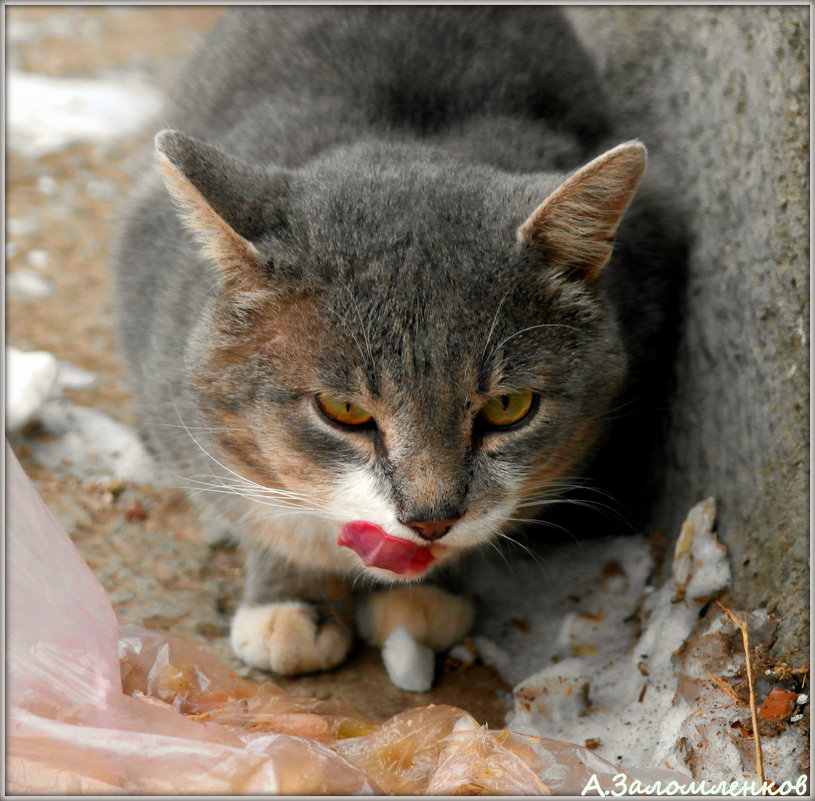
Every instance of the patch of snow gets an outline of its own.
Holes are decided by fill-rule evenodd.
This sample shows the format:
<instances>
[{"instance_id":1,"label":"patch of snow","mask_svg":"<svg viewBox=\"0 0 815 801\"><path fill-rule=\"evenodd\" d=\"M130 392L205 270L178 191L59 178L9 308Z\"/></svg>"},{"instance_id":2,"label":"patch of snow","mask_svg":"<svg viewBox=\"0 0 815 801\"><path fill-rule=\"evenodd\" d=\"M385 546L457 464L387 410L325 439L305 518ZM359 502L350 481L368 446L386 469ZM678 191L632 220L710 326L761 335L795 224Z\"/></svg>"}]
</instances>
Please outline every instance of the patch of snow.
<instances>
[{"instance_id":1,"label":"patch of snow","mask_svg":"<svg viewBox=\"0 0 815 801\"><path fill-rule=\"evenodd\" d=\"M71 39L76 29L75 20L63 13L56 13L39 20L32 21L19 19L13 13L6 16L6 29L7 45L15 45L34 41L47 36L56 38Z\"/></svg>"},{"instance_id":2,"label":"patch of snow","mask_svg":"<svg viewBox=\"0 0 815 801\"><path fill-rule=\"evenodd\" d=\"M59 363L53 355L44 351L24 352L12 346L6 346L6 428L11 432L19 430L37 415L45 401L55 389L59 372Z\"/></svg>"},{"instance_id":3,"label":"patch of snow","mask_svg":"<svg viewBox=\"0 0 815 801\"><path fill-rule=\"evenodd\" d=\"M99 379L98 375L94 373L75 366L65 361L60 361L59 365L60 369L57 382L60 389L78 390L92 388L99 384Z\"/></svg>"},{"instance_id":4,"label":"patch of snow","mask_svg":"<svg viewBox=\"0 0 815 801\"><path fill-rule=\"evenodd\" d=\"M51 260L50 255L46 250L40 249L34 249L29 252L26 258L29 265L38 269L42 269L47 267Z\"/></svg>"},{"instance_id":5,"label":"patch of snow","mask_svg":"<svg viewBox=\"0 0 815 801\"><path fill-rule=\"evenodd\" d=\"M58 183L53 177L46 175L40 175L37 180L37 188L40 193L48 195L54 194L58 188Z\"/></svg>"},{"instance_id":6,"label":"patch of snow","mask_svg":"<svg viewBox=\"0 0 815 801\"><path fill-rule=\"evenodd\" d=\"M512 564L510 571L485 559L483 566L473 570L471 585L483 610L474 642L485 638L506 655L498 660L479 647L480 656L515 686L515 710L508 716L507 727L518 732L580 744L592 740L597 755L627 770L638 766L700 773L697 779L738 779L752 775L751 750L738 741L743 735L729 726L734 720L749 716L749 709L724 693L708 676L735 676L743 665L743 655L725 648L723 635L733 630L724 613L710 612L700 626L699 615L706 602L727 586L730 576L726 553L714 535L715 503L710 498L691 509L674 552L672 578L658 588L647 584L653 567L647 542L641 537L598 539L555 548L538 564L525 559ZM774 760L772 748L765 751L766 775L775 781L796 780L804 739L790 726ZM775 624L765 610L757 610L748 617L751 631L763 631Z\"/></svg>"},{"instance_id":7,"label":"patch of snow","mask_svg":"<svg viewBox=\"0 0 815 801\"><path fill-rule=\"evenodd\" d=\"M133 428L115 420L102 412L76 405L61 397L64 389L81 389L91 387L98 383L98 377L93 373L58 360L51 354L44 351L25 352L7 345L6 424L10 434L18 431L35 418L51 437L32 436L25 440L35 460L52 469L65 469L83 479L119 480L158 485L166 483L167 478L152 461Z\"/></svg>"},{"instance_id":8,"label":"patch of snow","mask_svg":"<svg viewBox=\"0 0 815 801\"><path fill-rule=\"evenodd\" d=\"M698 504L692 509L683 525L675 551L673 565L674 580L677 588L690 600L705 600L713 597L722 591L730 582L730 571L725 548L719 544L713 531L716 512L715 503L712 497Z\"/></svg>"},{"instance_id":9,"label":"patch of snow","mask_svg":"<svg viewBox=\"0 0 815 801\"><path fill-rule=\"evenodd\" d=\"M161 483L158 469L149 456L134 429L96 410L76 405L64 399L47 401L40 410L38 415L41 425L55 438L49 441L33 439L28 443L34 458L50 469L65 469L82 478L92 477L101 480L119 480L156 485Z\"/></svg>"},{"instance_id":10,"label":"patch of snow","mask_svg":"<svg viewBox=\"0 0 815 801\"><path fill-rule=\"evenodd\" d=\"M516 684L555 661L592 655L601 660L636 640L638 627L632 616L637 610L653 563L645 540L634 536L590 540L554 548L537 562L522 559L513 560L509 568L491 558L489 552L474 555L469 588L479 600L480 615L476 633L500 645L506 656L494 665L510 683ZM512 619L527 621L523 629L513 624Z\"/></svg>"},{"instance_id":11,"label":"patch of snow","mask_svg":"<svg viewBox=\"0 0 815 801\"><path fill-rule=\"evenodd\" d=\"M393 684L402 689L413 692L426 692L432 686L435 661L433 649L418 643L404 626L398 626L390 632L384 643L382 650L382 658L389 677Z\"/></svg>"},{"instance_id":12,"label":"patch of snow","mask_svg":"<svg viewBox=\"0 0 815 801\"><path fill-rule=\"evenodd\" d=\"M11 217L6 220L6 232L8 236L28 236L36 233L39 228L39 223L34 217L19 217L15 218Z\"/></svg>"},{"instance_id":13,"label":"patch of snow","mask_svg":"<svg viewBox=\"0 0 815 801\"><path fill-rule=\"evenodd\" d=\"M476 635L471 639L478 655L483 663L503 673L507 668L511 661L511 656L506 650L487 637Z\"/></svg>"},{"instance_id":14,"label":"patch of snow","mask_svg":"<svg viewBox=\"0 0 815 801\"><path fill-rule=\"evenodd\" d=\"M472 650L462 643L459 643L451 648L448 652L449 657L462 663L463 666L469 666L474 664L476 655Z\"/></svg>"},{"instance_id":15,"label":"patch of snow","mask_svg":"<svg viewBox=\"0 0 815 801\"><path fill-rule=\"evenodd\" d=\"M765 766L765 774L773 780L776 784L780 785L785 781L789 781L795 784L801 774L800 765L809 763L809 751L807 747L806 739L797 728L791 726L786 728L775 738L763 740L763 747Z\"/></svg>"},{"instance_id":16,"label":"patch of snow","mask_svg":"<svg viewBox=\"0 0 815 801\"><path fill-rule=\"evenodd\" d=\"M38 300L50 296L53 292L53 284L34 270L22 269L6 275L6 291L25 300Z\"/></svg>"},{"instance_id":17,"label":"patch of snow","mask_svg":"<svg viewBox=\"0 0 815 801\"><path fill-rule=\"evenodd\" d=\"M12 71L6 77L7 105L7 141L11 150L25 157L34 159L50 153L58 152L71 145L82 142L103 144L118 138L136 135L161 110L162 94L135 78L126 76L116 80L62 78Z\"/></svg>"}]
</instances>

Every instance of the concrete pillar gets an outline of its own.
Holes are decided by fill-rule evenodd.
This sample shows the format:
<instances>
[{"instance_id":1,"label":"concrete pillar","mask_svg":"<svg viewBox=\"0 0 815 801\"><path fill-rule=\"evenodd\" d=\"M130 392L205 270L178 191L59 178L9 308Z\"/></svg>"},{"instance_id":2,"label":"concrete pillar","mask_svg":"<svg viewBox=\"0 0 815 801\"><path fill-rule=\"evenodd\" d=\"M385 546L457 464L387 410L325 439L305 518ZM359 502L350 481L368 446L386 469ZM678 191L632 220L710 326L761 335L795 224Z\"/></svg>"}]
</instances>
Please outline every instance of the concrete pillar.
<instances>
[{"instance_id":1,"label":"concrete pillar","mask_svg":"<svg viewBox=\"0 0 815 801\"><path fill-rule=\"evenodd\" d=\"M606 80L621 138L638 137L672 161L676 175L675 190L687 207L693 238L685 324L677 365L677 385L666 465L667 479L656 524L675 533L685 513L695 501L712 494L719 501L719 535L729 550L734 571L732 603L752 607L767 605L781 620L773 655L797 665L807 662L809 614L809 10L808 6L572 6L566 11Z\"/></svg>"}]
</instances>

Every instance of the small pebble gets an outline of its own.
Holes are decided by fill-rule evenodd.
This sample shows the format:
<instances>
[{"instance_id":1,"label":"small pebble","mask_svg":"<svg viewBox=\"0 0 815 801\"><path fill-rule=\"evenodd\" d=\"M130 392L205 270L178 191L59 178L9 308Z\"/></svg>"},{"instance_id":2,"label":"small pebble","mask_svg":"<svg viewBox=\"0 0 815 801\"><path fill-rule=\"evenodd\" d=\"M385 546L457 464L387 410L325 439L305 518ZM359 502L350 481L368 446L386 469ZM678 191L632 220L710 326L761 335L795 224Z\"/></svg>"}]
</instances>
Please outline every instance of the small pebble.
<instances>
[{"instance_id":1,"label":"small pebble","mask_svg":"<svg viewBox=\"0 0 815 801\"><path fill-rule=\"evenodd\" d=\"M30 266L40 269L47 267L51 260L50 254L46 251L41 249L36 249L29 252L27 256L27 261Z\"/></svg>"},{"instance_id":2,"label":"small pebble","mask_svg":"<svg viewBox=\"0 0 815 801\"><path fill-rule=\"evenodd\" d=\"M804 705L808 703L809 698L807 694L799 694L796 700L796 704L799 705Z\"/></svg>"},{"instance_id":3,"label":"small pebble","mask_svg":"<svg viewBox=\"0 0 815 801\"><path fill-rule=\"evenodd\" d=\"M798 714L791 717L790 720L791 723L796 723L803 719L803 715L802 714Z\"/></svg>"}]
</instances>

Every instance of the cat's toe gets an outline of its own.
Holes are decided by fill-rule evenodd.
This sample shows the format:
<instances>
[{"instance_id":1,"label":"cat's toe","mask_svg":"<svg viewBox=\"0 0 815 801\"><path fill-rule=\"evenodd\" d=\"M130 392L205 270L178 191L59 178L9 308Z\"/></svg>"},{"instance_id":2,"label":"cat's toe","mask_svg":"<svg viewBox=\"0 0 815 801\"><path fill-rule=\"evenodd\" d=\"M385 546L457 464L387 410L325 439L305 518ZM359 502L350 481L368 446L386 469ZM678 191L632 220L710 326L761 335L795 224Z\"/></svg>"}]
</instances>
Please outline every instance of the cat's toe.
<instances>
[{"instance_id":1,"label":"cat's toe","mask_svg":"<svg viewBox=\"0 0 815 801\"><path fill-rule=\"evenodd\" d=\"M232 622L230 640L234 653L247 664L282 675L292 675L323 670L336 666L345 659L351 643L351 632L334 621L323 619L314 606L300 601L286 601L255 606L241 605Z\"/></svg>"},{"instance_id":2,"label":"cat's toe","mask_svg":"<svg viewBox=\"0 0 815 801\"><path fill-rule=\"evenodd\" d=\"M400 587L371 595L357 606L357 621L360 634L372 644L381 648L389 634L397 627L404 626L418 643L428 646L436 651L443 651L460 641L468 632L473 622L474 612L472 602L465 598L449 593L434 585L417 585L419 586Z\"/></svg>"}]
</instances>

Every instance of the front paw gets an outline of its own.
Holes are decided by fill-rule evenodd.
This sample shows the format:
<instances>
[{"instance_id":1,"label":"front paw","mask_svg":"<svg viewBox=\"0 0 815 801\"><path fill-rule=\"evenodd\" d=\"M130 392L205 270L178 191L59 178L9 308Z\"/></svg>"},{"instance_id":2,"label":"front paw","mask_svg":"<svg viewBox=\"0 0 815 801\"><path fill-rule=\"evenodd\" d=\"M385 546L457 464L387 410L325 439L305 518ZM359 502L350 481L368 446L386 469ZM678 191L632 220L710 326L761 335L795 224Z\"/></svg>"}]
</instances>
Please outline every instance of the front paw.
<instances>
[{"instance_id":1,"label":"front paw","mask_svg":"<svg viewBox=\"0 0 815 801\"><path fill-rule=\"evenodd\" d=\"M292 675L323 670L336 666L345 659L351 643L351 632L333 620L322 620L316 607L301 601L285 601L254 606L244 605L240 606L232 622L230 639L233 650L237 656L249 665L283 675Z\"/></svg>"},{"instance_id":2,"label":"front paw","mask_svg":"<svg viewBox=\"0 0 815 801\"><path fill-rule=\"evenodd\" d=\"M466 599L447 592L434 585L414 585L372 594L358 606L357 621L361 635L373 645L382 647L391 632L401 626L405 627L416 641L437 651L443 651L460 641L467 633L472 624L474 613L472 603Z\"/></svg>"}]
</instances>

